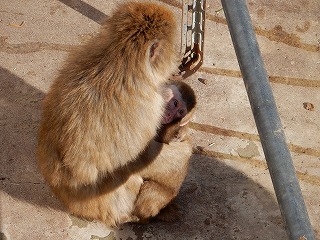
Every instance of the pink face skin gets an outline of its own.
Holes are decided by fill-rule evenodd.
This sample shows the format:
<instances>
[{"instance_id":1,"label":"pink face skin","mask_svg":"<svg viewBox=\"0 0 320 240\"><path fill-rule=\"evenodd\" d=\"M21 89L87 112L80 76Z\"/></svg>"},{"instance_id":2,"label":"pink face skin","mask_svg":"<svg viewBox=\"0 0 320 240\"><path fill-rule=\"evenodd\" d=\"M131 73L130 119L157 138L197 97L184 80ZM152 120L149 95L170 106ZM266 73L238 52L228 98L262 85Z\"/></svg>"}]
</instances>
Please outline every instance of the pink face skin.
<instances>
[{"instance_id":1,"label":"pink face skin","mask_svg":"<svg viewBox=\"0 0 320 240\"><path fill-rule=\"evenodd\" d=\"M186 105L182 98L181 94L178 89L175 85L169 85L163 92L165 102L167 103L164 114L162 118L161 124L166 124L170 123L174 120L183 118L187 114L187 110Z\"/></svg>"}]
</instances>

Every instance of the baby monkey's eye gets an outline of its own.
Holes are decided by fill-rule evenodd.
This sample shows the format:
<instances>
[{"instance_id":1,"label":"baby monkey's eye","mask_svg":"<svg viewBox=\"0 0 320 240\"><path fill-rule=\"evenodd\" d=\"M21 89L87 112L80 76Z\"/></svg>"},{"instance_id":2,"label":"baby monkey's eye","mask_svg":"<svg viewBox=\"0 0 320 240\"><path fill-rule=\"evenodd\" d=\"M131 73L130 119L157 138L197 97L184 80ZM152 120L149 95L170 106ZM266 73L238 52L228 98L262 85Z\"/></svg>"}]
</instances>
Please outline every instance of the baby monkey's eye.
<instances>
[{"instance_id":1,"label":"baby monkey's eye","mask_svg":"<svg viewBox=\"0 0 320 240\"><path fill-rule=\"evenodd\" d=\"M177 107L178 106L178 102L175 98L174 102L174 106Z\"/></svg>"}]
</instances>

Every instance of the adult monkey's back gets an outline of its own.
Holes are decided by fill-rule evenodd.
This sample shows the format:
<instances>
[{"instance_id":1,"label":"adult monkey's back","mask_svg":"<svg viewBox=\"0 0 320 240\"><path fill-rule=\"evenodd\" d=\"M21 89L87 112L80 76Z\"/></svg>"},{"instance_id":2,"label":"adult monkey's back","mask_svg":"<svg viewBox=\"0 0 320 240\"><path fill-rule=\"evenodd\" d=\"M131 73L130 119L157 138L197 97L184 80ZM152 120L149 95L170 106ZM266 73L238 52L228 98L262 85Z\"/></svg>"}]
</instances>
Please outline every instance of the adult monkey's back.
<instances>
[{"instance_id":1,"label":"adult monkey's back","mask_svg":"<svg viewBox=\"0 0 320 240\"><path fill-rule=\"evenodd\" d=\"M111 226L127 221L133 221L130 216L136 196L142 183L142 179L137 176L118 180L116 174L117 170L133 161L155 135L158 128L163 110L163 99L160 94L159 88L177 68L177 62L174 53L174 47L175 25L172 13L159 4L146 3L129 3L121 5L115 12L103 25L100 33L89 42L71 55L50 89L44 101L41 125L39 131L38 160L41 171L54 193L68 208L74 214L92 219L98 219ZM112 186L112 190L106 190L108 184ZM121 183L126 180L126 184Z\"/></svg>"}]
</instances>

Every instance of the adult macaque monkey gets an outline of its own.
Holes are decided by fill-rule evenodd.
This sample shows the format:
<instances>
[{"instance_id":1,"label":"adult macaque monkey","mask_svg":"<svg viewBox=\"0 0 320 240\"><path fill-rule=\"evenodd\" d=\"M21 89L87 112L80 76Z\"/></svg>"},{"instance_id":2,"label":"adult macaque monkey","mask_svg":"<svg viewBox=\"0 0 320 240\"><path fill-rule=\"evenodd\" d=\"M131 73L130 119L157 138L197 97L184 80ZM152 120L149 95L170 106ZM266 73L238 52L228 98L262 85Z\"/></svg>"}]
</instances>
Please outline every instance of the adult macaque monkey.
<instances>
[{"instance_id":1,"label":"adult macaque monkey","mask_svg":"<svg viewBox=\"0 0 320 240\"><path fill-rule=\"evenodd\" d=\"M174 52L174 39L176 27L173 14L166 8L157 4L145 2L141 3L131 2L119 6L115 12L103 25L100 33L80 49L72 53L45 98L39 134L37 157L41 172L55 194L73 214L90 219L97 219L112 227L128 221L138 221L142 218L152 217L156 211L145 213L150 216L136 214L138 218L132 212L136 211L135 202L138 194L144 192L143 178L138 173L142 171L151 176L156 169L151 169L149 174L146 166L138 158L152 141L160 125L164 102L160 88L177 68L178 62ZM182 150L176 151L174 145L157 143L162 145L160 157L166 159L170 171L178 171L175 159L189 156L192 150L175 157ZM149 208L159 210L151 201ZM148 156L156 157L154 150Z\"/></svg>"},{"instance_id":2,"label":"adult macaque monkey","mask_svg":"<svg viewBox=\"0 0 320 240\"><path fill-rule=\"evenodd\" d=\"M137 173L143 178L144 182L140 190L135 206L134 215L138 217L140 221L146 221L151 217L157 215L157 218L166 221L174 221L179 215L176 209L169 206L165 208L177 195L183 181L187 174L189 164L189 160L192 153L192 145L190 137L187 134L187 124L194 113L196 104L196 98L193 90L185 82L172 81L167 84L163 91L165 100L167 103L165 112L162 121L162 125L155 140L151 142L146 151L142 154L141 159L148 160L153 152L159 152L155 149L161 149L154 161Z\"/></svg>"}]
</instances>

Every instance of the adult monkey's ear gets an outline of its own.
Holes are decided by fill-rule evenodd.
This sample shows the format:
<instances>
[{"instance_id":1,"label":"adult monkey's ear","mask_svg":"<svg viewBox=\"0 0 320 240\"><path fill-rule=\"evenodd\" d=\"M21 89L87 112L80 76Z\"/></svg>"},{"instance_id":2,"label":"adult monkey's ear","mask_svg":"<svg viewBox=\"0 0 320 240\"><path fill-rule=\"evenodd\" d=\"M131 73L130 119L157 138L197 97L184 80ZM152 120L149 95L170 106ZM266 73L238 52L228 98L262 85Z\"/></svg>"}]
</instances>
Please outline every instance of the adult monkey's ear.
<instances>
[{"instance_id":1,"label":"adult monkey's ear","mask_svg":"<svg viewBox=\"0 0 320 240\"><path fill-rule=\"evenodd\" d=\"M154 40L151 44L150 48L149 49L149 56L150 62L154 62L159 54L160 50L160 46L161 48L159 40Z\"/></svg>"}]
</instances>

